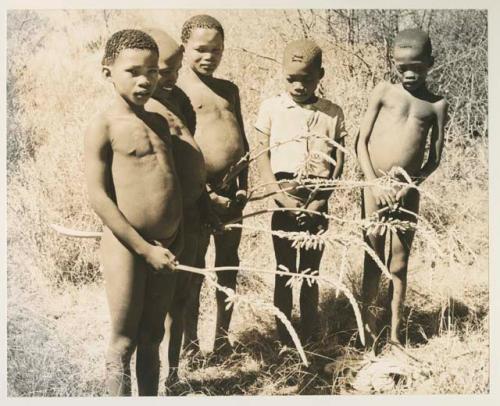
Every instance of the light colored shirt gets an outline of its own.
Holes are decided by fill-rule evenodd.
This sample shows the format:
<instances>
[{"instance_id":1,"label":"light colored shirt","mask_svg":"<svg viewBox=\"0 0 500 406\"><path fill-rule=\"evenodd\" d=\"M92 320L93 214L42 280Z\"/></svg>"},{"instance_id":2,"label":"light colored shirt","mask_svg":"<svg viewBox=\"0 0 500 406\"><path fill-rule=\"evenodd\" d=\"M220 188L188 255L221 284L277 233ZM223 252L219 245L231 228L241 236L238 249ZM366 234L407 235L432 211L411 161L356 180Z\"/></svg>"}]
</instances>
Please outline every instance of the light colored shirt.
<instances>
[{"instance_id":1,"label":"light colored shirt","mask_svg":"<svg viewBox=\"0 0 500 406\"><path fill-rule=\"evenodd\" d=\"M299 105L286 93L282 94L268 99L262 103L254 126L259 131L270 137L270 152L271 168L273 173L288 172L298 175L328 177L333 163L331 156L335 146L332 141L339 142L346 134L343 111L339 106L325 99L319 98L315 103L307 105Z\"/></svg>"}]
</instances>

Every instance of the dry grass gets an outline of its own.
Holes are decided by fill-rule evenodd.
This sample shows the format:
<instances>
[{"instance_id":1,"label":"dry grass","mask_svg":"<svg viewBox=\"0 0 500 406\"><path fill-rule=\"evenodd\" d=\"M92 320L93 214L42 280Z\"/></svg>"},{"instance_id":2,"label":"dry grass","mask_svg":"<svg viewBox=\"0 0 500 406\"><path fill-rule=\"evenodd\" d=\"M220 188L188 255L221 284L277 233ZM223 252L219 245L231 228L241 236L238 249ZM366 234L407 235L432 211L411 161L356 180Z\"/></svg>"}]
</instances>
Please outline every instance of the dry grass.
<instances>
[{"instance_id":1,"label":"dry grass","mask_svg":"<svg viewBox=\"0 0 500 406\"><path fill-rule=\"evenodd\" d=\"M99 267L96 241L63 239L47 227L54 222L79 229L100 229L100 223L89 207L83 180L82 137L88 118L105 106L112 90L98 77L101 46L109 34L120 28L157 25L178 34L183 20L197 11L160 11L156 12L136 11L22 11L8 13L8 393L12 396L99 396L103 394L104 353L109 324ZM422 186L431 197L424 199L420 214L433 229L419 229L411 258L405 327L406 352L420 361L425 374L386 388L387 393L487 393L489 388L488 329L488 174L486 126L486 39L480 28L485 15L474 11L435 12L430 35L435 37L436 67L430 81L451 100L451 118L443 161L438 171ZM349 133L354 134L373 84L387 75L384 40L390 41L395 12L380 13L370 20L367 11L342 16L332 12L235 11L213 10L226 29L226 48L219 74L239 84L250 145L255 145L250 131L261 99L282 91L278 62L283 43L305 32L315 37L325 50L326 75L321 91L345 110ZM313 348L305 348L310 367L301 366L299 355L293 351L281 353L275 339L273 316L256 308L235 311L230 335L235 345L235 353L217 365L207 356L199 369L191 370L183 359L180 372L184 391L214 395L245 394L336 394L352 391L359 360L367 357L356 345L357 329L352 307L346 297L324 284L320 286L322 338ZM342 281L358 299L363 251L360 247L328 244L322 264L321 277ZM346 222L332 222L325 238L361 238L360 229L351 224L359 220L359 188L336 189L330 201L330 212ZM240 248L241 266L273 269L274 259L270 235L246 228ZM238 293L251 302L272 302L273 275L239 274ZM208 349L213 339L214 313L214 287L203 287L200 325L202 349ZM348 158L343 178L352 184L361 179L353 158ZM350 369L330 375L322 371L325 364L342 358ZM398 18L402 26L428 18L420 12L401 12ZM248 227L269 229L269 214L246 219ZM258 37L244 35L257 17L266 22ZM245 213L266 209L270 203L264 200L249 203ZM358 21L352 43L346 35L348 18ZM250 185L259 184L255 166L250 167Z\"/></svg>"}]
</instances>

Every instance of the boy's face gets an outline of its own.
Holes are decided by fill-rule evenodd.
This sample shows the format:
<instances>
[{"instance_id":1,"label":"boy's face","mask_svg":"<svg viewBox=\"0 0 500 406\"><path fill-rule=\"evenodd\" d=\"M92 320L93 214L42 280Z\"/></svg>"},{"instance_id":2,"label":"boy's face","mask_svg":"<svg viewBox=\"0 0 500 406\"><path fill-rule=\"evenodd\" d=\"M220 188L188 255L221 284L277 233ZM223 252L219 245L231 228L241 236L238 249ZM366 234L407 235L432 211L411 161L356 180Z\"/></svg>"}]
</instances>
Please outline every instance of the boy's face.
<instances>
[{"instance_id":1,"label":"boy's face","mask_svg":"<svg viewBox=\"0 0 500 406\"><path fill-rule=\"evenodd\" d=\"M169 91L171 91L177 81L178 77L179 71L182 65L183 52L180 50L173 55L169 55L163 60L160 55L159 65L159 77L157 87Z\"/></svg>"},{"instance_id":2,"label":"boy's face","mask_svg":"<svg viewBox=\"0 0 500 406\"><path fill-rule=\"evenodd\" d=\"M417 48L404 48L396 47L394 50L394 59L397 71L403 86L403 87L409 91L413 91L418 89L425 84L427 73L432 65L433 61L432 57L423 52Z\"/></svg>"},{"instance_id":3,"label":"boy's face","mask_svg":"<svg viewBox=\"0 0 500 406\"><path fill-rule=\"evenodd\" d=\"M284 65L284 74L286 81L286 89L294 101L298 103L305 103L314 96L317 87L324 74L324 69L313 64L307 65L296 63L289 63Z\"/></svg>"},{"instance_id":4,"label":"boy's face","mask_svg":"<svg viewBox=\"0 0 500 406\"><path fill-rule=\"evenodd\" d=\"M195 28L192 32L185 46L185 50L186 60L191 69L192 69L197 73L206 76L211 76L219 65L222 57L223 49L223 39L221 33L214 29L200 28Z\"/></svg>"},{"instance_id":5,"label":"boy's face","mask_svg":"<svg viewBox=\"0 0 500 406\"><path fill-rule=\"evenodd\" d=\"M158 80L158 58L157 54L150 50L134 49L123 49L120 53L112 65L103 67L103 71L107 79L111 81L119 95L131 103L140 106L144 105L152 95Z\"/></svg>"}]
</instances>

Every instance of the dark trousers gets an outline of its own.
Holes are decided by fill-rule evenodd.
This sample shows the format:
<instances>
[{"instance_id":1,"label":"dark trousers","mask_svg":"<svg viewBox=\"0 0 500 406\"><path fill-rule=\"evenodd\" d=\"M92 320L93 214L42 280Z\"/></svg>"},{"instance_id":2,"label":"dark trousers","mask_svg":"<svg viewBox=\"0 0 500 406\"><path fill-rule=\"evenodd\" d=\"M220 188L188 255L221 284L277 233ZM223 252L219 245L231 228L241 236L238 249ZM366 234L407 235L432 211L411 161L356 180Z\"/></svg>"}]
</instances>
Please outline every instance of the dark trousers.
<instances>
[{"instance_id":1,"label":"dark trousers","mask_svg":"<svg viewBox=\"0 0 500 406\"><path fill-rule=\"evenodd\" d=\"M313 271L318 270L324 249L300 249L300 262L297 270L297 258L298 250L292 246L292 241L286 238L281 238L273 235L273 244L278 271L282 270L279 266L284 266L292 273L302 272L307 269ZM300 311L301 339L305 342L317 339L319 328L318 307L319 291L317 282L309 284L304 280L301 285L300 296ZM288 212L273 212L271 227L273 231L281 230L290 232L308 231L312 234L317 234L320 228L327 229L327 220L323 218L319 219L314 225L306 226L300 226L295 216ZM291 278L283 275L276 275L275 279L274 300L274 305L284 313L290 321L293 303L292 287L286 284ZM292 345L291 338L284 324L276 317L277 328L280 341L284 344Z\"/></svg>"}]
</instances>

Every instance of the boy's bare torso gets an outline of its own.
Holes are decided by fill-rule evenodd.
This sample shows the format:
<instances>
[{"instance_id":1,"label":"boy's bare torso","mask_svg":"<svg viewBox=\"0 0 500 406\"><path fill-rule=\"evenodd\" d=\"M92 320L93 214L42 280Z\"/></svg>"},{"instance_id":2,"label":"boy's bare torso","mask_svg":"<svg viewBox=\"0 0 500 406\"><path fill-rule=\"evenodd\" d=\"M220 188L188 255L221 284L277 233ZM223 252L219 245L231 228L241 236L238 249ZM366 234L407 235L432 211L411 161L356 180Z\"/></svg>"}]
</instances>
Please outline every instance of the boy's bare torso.
<instances>
[{"instance_id":1,"label":"boy's bare torso","mask_svg":"<svg viewBox=\"0 0 500 406\"><path fill-rule=\"evenodd\" d=\"M399 84L385 84L380 102L381 106L374 124L368 145L370 157L376 176L382 176L381 171L388 172L393 166L399 166L406 170L410 176L416 175L421 168L423 163L426 143L429 131L436 122L437 112L437 105L442 99L428 92L424 97L418 98L409 93Z\"/></svg>"},{"instance_id":2,"label":"boy's bare torso","mask_svg":"<svg viewBox=\"0 0 500 406\"><path fill-rule=\"evenodd\" d=\"M183 106L178 102L180 89L174 87L173 93L170 95L165 92L156 92L154 97L158 100L150 99L147 106L148 110L157 112L167 119L171 135L172 144L176 168L182 191L183 203L184 207L189 208L193 207L198 201L205 187L206 179L206 173L204 159L203 155L186 124L188 124L183 114Z\"/></svg>"},{"instance_id":3,"label":"boy's bare torso","mask_svg":"<svg viewBox=\"0 0 500 406\"><path fill-rule=\"evenodd\" d=\"M217 184L227 172L230 166L237 162L245 153L243 139L237 117L236 104L236 87L230 82L214 78L207 78L210 87L206 84L193 72L189 70L179 79L179 86L184 90L191 100L196 116L196 130L194 137L204 156L207 173L207 179L210 184Z\"/></svg>"},{"instance_id":4,"label":"boy's bare torso","mask_svg":"<svg viewBox=\"0 0 500 406\"><path fill-rule=\"evenodd\" d=\"M117 206L133 227L146 239L168 239L176 233L181 219L182 201L177 175L175 170L170 137L165 120L157 114L146 113L140 118L134 114L128 113L111 109L101 116L101 120L105 121L112 150L111 177Z\"/></svg>"}]
</instances>

